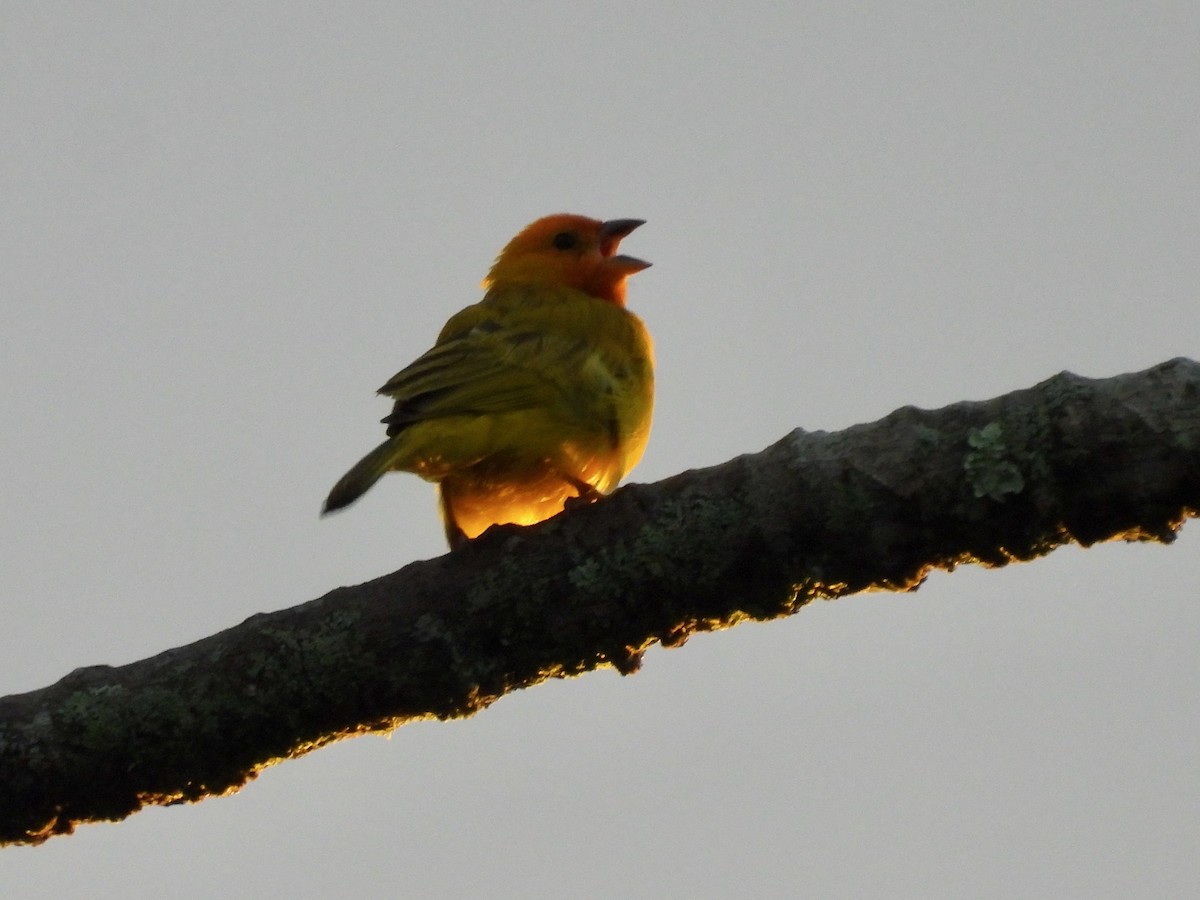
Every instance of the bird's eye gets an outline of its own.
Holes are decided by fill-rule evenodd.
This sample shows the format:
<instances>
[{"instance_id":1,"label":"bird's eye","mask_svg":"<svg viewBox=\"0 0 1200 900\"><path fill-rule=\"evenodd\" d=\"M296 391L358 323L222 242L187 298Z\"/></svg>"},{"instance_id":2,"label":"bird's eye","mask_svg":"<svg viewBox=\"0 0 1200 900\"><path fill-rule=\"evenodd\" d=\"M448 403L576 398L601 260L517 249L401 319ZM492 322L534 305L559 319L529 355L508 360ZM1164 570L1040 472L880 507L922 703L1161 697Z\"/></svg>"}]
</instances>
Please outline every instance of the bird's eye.
<instances>
[{"instance_id":1,"label":"bird's eye","mask_svg":"<svg viewBox=\"0 0 1200 900\"><path fill-rule=\"evenodd\" d=\"M553 247L559 250L569 250L576 246L577 240L576 235L570 232L560 232L554 236L552 243Z\"/></svg>"}]
</instances>

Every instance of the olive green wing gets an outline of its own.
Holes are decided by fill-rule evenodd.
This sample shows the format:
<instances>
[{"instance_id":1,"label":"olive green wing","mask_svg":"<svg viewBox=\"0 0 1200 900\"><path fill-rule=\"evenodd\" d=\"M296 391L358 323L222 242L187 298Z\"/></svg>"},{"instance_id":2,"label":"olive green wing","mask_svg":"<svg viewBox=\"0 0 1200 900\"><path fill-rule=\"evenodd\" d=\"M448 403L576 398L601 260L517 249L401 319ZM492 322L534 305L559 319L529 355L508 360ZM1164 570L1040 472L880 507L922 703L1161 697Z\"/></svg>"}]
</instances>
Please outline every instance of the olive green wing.
<instances>
[{"instance_id":1,"label":"olive green wing","mask_svg":"<svg viewBox=\"0 0 1200 900\"><path fill-rule=\"evenodd\" d=\"M589 349L586 340L554 326L562 311L555 307L486 301L463 310L448 322L435 346L387 382L378 392L396 400L393 412L382 420L388 424L388 436L395 435L414 422L453 416L505 413L552 405L564 396L571 374L582 366Z\"/></svg>"}]
</instances>

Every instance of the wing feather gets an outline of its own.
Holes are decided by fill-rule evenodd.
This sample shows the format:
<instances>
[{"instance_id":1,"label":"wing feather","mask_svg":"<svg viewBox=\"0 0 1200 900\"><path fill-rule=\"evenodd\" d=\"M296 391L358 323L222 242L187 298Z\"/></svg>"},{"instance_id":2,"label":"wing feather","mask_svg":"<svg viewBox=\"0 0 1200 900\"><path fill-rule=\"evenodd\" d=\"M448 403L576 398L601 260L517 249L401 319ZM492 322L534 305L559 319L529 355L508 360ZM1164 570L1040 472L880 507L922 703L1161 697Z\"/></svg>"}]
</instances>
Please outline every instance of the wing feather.
<instances>
[{"instance_id":1,"label":"wing feather","mask_svg":"<svg viewBox=\"0 0 1200 900\"><path fill-rule=\"evenodd\" d=\"M450 320L435 346L389 380L378 392L396 400L392 413L383 419L391 436L415 422L443 417L507 413L548 406L565 399L572 375L585 363L589 348L585 337L552 326L558 315L547 324L545 304L538 303L532 310L527 297L509 298L500 293L460 312ZM573 305L556 296L556 307Z\"/></svg>"}]
</instances>

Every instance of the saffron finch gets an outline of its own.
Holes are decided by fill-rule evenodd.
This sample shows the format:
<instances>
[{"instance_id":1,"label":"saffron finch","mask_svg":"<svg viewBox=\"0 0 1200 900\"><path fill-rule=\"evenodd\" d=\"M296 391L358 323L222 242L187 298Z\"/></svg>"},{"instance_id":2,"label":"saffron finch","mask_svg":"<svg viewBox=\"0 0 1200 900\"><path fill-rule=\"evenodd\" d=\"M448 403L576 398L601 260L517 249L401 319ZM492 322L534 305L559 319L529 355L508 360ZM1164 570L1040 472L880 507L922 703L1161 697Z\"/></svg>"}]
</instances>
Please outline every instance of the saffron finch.
<instances>
[{"instance_id":1,"label":"saffron finch","mask_svg":"<svg viewBox=\"0 0 1200 900\"><path fill-rule=\"evenodd\" d=\"M617 252L619 242L644 222L634 219L599 220L561 213L532 222L504 247L484 281L484 299L450 317L431 349L390 379L378 392L395 400L393 411L386 418L387 438L338 480L324 504L323 515L351 504L388 471L409 471L438 484L445 535L454 550L498 523L533 524L554 515L575 498L589 502L611 491L641 458L649 437L653 403L652 342L642 322L625 308L626 279L650 264Z\"/></svg>"}]
</instances>

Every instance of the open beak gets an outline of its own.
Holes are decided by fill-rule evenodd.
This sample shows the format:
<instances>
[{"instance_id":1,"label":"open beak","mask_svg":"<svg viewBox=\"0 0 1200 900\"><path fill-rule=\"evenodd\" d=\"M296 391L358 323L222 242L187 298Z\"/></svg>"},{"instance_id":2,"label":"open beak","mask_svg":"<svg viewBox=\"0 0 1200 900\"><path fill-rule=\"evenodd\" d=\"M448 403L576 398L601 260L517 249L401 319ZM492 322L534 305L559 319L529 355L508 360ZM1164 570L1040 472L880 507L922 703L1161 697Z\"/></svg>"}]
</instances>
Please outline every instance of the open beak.
<instances>
[{"instance_id":1,"label":"open beak","mask_svg":"<svg viewBox=\"0 0 1200 900\"><path fill-rule=\"evenodd\" d=\"M603 222L600 227L601 245L601 252L607 259L609 265L619 269L628 275L648 268L651 263L625 255L614 255L621 240L641 225L645 224L645 220L633 219L616 219Z\"/></svg>"}]
</instances>

